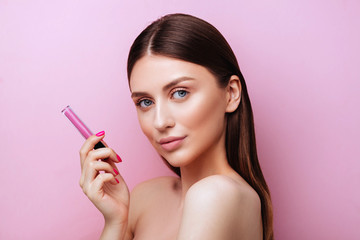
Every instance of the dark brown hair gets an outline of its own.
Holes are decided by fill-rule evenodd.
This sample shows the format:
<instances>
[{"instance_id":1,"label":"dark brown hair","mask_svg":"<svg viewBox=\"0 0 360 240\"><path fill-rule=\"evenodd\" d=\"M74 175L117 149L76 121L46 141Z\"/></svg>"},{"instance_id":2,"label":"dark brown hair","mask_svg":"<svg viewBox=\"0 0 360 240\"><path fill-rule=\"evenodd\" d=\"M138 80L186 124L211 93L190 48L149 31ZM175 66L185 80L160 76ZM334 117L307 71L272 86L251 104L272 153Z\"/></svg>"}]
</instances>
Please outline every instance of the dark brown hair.
<instances>
[{"instance_id":1,"label":"dark brown hair","mask_svg":"<svg viewBox=\"0 0 360 240\"><path fill-rule=\"evenodd\" d=\"M252 109L245 82L241 72L236 58L230 46L220 32L213 26L205 21L190 15L182 14L170 14L159 19L148 26L135 40L129 52L127 69L128 79L130 80L131 73L135 63L142 57L149 53L179 59L201 65L207 68L218 80L219 87L227 87L231 75L237 75L241 83L241 101L237 109L231 113L227 113L226 144L227 159L231 167L253 187L260 197L263 229L263 240L273 240L273 218L270 193L259 164L257 155L254 125ZM168 165L176 174L180 176L180 172L179 168L172 167L165 161Z\"/></svg>"}]
</instances>

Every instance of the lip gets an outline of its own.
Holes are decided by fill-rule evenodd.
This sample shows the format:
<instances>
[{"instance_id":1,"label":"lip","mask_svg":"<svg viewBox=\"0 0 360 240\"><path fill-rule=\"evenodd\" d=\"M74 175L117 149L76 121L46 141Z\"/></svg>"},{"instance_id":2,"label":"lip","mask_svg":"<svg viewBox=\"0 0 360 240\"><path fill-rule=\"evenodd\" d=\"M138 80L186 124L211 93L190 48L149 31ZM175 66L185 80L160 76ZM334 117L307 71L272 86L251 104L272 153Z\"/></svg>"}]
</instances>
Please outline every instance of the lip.
<instances>
[{"instance_id":1,"label":"lip","mask_svg":"<svg viewBox=\"0 0 360 240\"><path fill-rule=\"evenodd\" d=\"M186 136L179 137L171 136L169 137L163 138L158 141L158 142L163 149L167 151L172 151L178 148L186 137Z\"/></svg>"}]
</instances>

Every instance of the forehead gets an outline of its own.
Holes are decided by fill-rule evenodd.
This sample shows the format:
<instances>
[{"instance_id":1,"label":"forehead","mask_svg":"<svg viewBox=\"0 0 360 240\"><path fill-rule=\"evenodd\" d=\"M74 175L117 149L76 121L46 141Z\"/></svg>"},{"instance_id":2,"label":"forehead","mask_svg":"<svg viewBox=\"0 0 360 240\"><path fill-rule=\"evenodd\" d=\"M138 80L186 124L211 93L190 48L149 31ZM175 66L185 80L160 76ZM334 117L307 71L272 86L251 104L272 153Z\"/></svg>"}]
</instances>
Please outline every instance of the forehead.
<instances>
[{"instance_id":1,"label":"forehead","mask_svg":"<svg viewBox=\"0 0 360 240\"><path fill-rule=\"evenodd\" d=\"M209 83L209 78L213 78L215 83L215 77L204 67L200 65L169 57L154 55L146 55L140 59L136 62L132 71L130 81L130 85L131 91L142 91L148 88L164 86L173 80L185 77L193 78L198 81L206 81Z\"/></svg>"}]
</instances>

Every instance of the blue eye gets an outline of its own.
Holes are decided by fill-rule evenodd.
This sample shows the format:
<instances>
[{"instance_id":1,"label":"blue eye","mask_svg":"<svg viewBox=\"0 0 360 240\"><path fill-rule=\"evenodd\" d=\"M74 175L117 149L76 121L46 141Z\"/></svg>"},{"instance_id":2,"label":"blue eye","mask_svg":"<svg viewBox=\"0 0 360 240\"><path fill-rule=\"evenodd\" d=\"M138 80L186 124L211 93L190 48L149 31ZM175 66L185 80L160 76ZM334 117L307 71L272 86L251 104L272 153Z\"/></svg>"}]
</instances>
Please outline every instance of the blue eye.
<instances>
[{"instance_id":1,"label":"blue eye","mask_svg":"<svg viewBox=\"0 0 360 240\"><path fill-rule=\"evenodd\" d=\"M179 91L175 91L173 94L173 97L176 99L180 99L185 97L188 93L187 91L183 90L177 90Z\"/></svg>"},{"instance_id":2,"label":"blue eye","mask_svg":"<svg viewBox=\"0 0 360 240\"><path fill-rule=\"evenodd\" d=\"M137 105L138 105L143 108L146 108L150 106L150 104L151 106L153 102L152 101L148 99L144 99L144 100L139 101Z\"/></svg>"}]
</instances>

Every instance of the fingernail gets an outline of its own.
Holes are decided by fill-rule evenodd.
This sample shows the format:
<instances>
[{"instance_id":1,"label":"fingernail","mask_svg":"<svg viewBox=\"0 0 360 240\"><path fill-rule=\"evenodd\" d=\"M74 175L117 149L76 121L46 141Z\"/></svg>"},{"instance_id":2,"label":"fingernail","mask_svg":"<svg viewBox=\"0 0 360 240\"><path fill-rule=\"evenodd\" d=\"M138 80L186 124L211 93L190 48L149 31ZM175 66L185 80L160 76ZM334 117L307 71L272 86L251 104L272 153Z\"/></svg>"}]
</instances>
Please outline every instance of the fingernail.
<instances>
[{"instance_id":1,"label":"fingernail","mask_svg":"<svg viewBox=\"0 0 360 240\"><path fill-rule=\"evenodd\" d=\"M119 180L115 178L116 182L119 183Z\"/></svg>"},{"instance_id":2,"label":"fingernail","mask_svg":"<svg viewBox=\"0 0 360 240\"><path fill-rule=\"evenodd\" d=\"M114 168L113 168L115 175L118 175L120 173Z\"/></svg>"},{"instance_id":3,"label":"fingernail","mask_svg":"<svg viewBox=\"0 0 360 240\"><path fill-rule=\"evenodd\" d=\"M101 131L97 133L96 136L99 137L104 135L105 133L105 131Z\"/></svg>"},{"instance_id":4,"label":"fingernail","mask_svg":"<svg viewBox=\"0 0 360 240\"><path fill-rule=\"evenodd\" d=\"M122 162L122 160L118 154L116 154L117 156L118 161L121 162Z\"/></svg>"}]
</instances>

